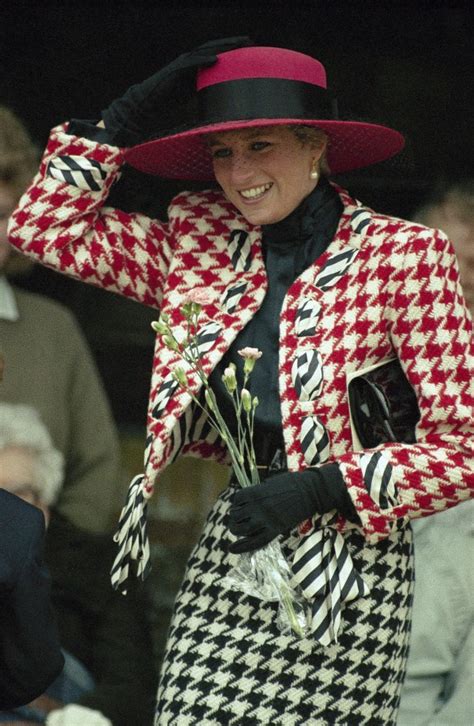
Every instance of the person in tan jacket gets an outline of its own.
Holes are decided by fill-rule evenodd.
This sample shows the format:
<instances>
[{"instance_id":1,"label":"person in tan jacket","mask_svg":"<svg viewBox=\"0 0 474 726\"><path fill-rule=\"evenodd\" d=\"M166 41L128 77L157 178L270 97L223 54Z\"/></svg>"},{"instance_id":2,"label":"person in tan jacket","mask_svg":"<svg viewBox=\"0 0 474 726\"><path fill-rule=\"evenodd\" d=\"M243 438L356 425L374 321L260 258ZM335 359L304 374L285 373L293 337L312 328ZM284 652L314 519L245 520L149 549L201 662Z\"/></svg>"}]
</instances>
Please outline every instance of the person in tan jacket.
<instances>
[{"instance_id":1,"label":"person in tan jacket","mask_svg":"<svg viewBox=\"0 0 474 726\"><path fill-rule=\"evenodd\" d=\"M57 447L64 454L66 465L64 486L55 507L59 514L74 525L92 533L111 532L123 502L124 477L121 467L118 435L109 404L93 358L83 334L73 316L66 307L44 296L21 289L10 282L9 275L25 266L25 259L13 251L7 241L7 225L10 215L38 165L37 152L24 126L10 109L0 106L0 352L4 360L4 379L0 391L0 401L29 404L38 410Z\"/></svg>"}]
</instances>

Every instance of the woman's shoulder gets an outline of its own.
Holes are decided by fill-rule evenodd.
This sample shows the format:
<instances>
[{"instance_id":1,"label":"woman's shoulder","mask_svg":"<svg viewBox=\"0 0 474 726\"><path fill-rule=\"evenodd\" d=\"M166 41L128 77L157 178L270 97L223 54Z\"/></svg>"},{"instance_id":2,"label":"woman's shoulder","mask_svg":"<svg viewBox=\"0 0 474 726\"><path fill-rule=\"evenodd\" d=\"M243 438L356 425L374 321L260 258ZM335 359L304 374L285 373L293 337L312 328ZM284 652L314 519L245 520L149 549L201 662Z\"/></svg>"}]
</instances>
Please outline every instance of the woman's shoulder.
<instances>
[{"instance_id":1,"label":"woman's shoulder","mask_svg":"<svg viewBox=\"0 0 474 726\"><path fill-rule=\"evenodd\" d=\"M347 191L337 185L333 184L340 197L343 204L343 214L347 217L354 232L360 233L364 236L370 238L382 238L386 241L391 239L395 244L399 241L405 243L411 239L431 240L434 236L444 236L443 233L407 219L373 209L353 196Z\"/></svg>"},{"instance_id":2,"label":"woman's shoulder","mask_svg":"<svg viewBox=\"0 0 474 726\"><path fill-rule=\"evenodd\" d=\"M357 207L352 211L351 220L352 226L356 228L362 219L363 235L365 239L365 244L373 245L386 253L392 250L393 252L402 251L406 254L410 251L427 251L434 248L449 248L450 243L445 233L438 229L431 228L416 222L389 214L377 211L358 203Z\"/></svg>"},{"instance_id":3,"label":"woman's shoulder","mask_svg":"<svg viewBox=\"0 0 474 726\"><path fill-rule=\"evenodd\" d=\"M374 233L372 239L377 250L382 256L392 256L399 266L402 256L409 267L416 267L422 259L433 264L435 260L444 260L445 264L451 265L454 257L454 251L451 243L443 231L425 226L412 221L385 214L373 213Z\"/></svg>"}]
</instances>

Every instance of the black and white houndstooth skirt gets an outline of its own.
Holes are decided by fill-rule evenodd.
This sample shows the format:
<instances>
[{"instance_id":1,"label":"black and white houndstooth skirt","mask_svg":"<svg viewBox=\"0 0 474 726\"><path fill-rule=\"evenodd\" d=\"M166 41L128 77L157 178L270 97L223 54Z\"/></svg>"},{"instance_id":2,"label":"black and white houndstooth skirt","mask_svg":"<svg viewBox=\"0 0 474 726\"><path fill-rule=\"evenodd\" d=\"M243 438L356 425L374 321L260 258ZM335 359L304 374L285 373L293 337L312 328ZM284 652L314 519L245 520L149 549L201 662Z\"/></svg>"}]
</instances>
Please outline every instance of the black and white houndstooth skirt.
<instances>
[{"instance_id":1,"label":"black and white houndstooth skirt","mask_svg":"<svg viewBox=\"0 0 474 726\"><path fill-rule=\"evenodd\" d=\"M201 537L192 554L176 602L158 689L155 726L174 724L178 726L258 726L339 726L352 725L389 726L395 723L400 691L404 677L409 635L413 577L411 528L404 527L382 542L368 547L358 532L345 537L355 565L371 589L370 594L344 605L339 642L326 647L311 639L281 634L275 623L276 606L228 589L222 580L237 557L226 552L230 537L225 522L232 490L228 488L221 495L209 515Z\"/></svg>"}]
</instances>

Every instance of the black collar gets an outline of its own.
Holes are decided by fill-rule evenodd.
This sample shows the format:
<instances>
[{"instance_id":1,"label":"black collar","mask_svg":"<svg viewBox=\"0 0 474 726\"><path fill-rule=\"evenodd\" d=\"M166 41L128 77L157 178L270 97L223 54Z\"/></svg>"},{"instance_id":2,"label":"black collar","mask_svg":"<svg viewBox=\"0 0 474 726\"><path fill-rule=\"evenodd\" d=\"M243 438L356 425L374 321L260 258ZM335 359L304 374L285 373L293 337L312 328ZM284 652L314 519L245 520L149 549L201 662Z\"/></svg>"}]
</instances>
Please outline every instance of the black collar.
<instances>
[{"instance_id":1,"label":"black collar","mask_svg":"<svg viewBox=\"0 0 474 726\"><path fill-rule=\"evenodd\" d=\"M276 223L262 226L262 239L264 247L274 247L285 248L303 243L314 235L318 228L325 229L328 218L331 218L330 210L334 208L335 200L340 201L339 196L325 177L321 177L317 186L298 206L295 210L282 220Z\"/></svg>"}]
</instances>

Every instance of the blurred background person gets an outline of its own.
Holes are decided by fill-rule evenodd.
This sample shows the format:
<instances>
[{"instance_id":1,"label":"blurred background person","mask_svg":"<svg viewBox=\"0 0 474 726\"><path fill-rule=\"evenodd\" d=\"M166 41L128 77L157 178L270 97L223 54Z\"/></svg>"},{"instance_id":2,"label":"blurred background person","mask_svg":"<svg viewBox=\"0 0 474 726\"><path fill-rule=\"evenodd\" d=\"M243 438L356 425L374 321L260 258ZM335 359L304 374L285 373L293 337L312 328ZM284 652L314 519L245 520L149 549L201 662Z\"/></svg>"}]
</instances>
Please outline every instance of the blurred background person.
<instances>
[{"instance_id":1,"label":"blurred background person","mask_svg":"<svg viewBox=\"0 0 474 726\"><path fill-rule=\"evenodd\" d=\"M0 404L29 404L38 412L56 447L64 458L64 475L61 486L53 500L46 501L51 520L47 535L47 555L49 570L55 573L56 605L67 605L65 612L71 613L71 605L77 610L74 617L84 617L97 606L96 617L101 616L111 594L108 573L113 546L112 535L123 500L127 479L121 469L119 438L106 395L94 361L85 339L72 313L64 306L44 296L22 289L10 281L26 274L31 266L24 257L11 250L6 239L6 229L9 216L38 166L37 151L23 124L10 109L0 106L0 350L5 362L4 380L0 390ZM100 587L100 597L90 597ZM96 555L96 562L91 566L91 555Z\"/></svg>"},{"instance_id":2,"label":"blurred background person","mask_svg":"<svg viewBox=\"0 0 474 726\"><path fill-rule=\"evenodd\" d=\"M63 663L58 634L50 599L50 579L43 562L44 518L38 510L0 488L0 709L10 709L29 702L44 691L63 667Z\"/></svg>"},{"instance_id":3,"label":"blurred background person","mask_svg":"<svg viewBox=\"0 0 474 726\"><path fill-rule=\"evenodd\" d=\"M113 531L126 489L126 479L121 470L119 440L108 402L96 367L83 335L71 313L63 306L43 296L26 291L11 283L8 278L19 273L30 262L10 249L6 237L6 229L9 216L38 166L37 152L24 126L11 110L0 106L0 349L5 361L5 372L0 394L0 401L27 403L37 409L50 432L55 445L65 457L65 476L64 483L52 515L94 534Z\"/></svg>"},{"instance_id":4,"label":"blurred background person","mask_svg":"<svg viewBox=\"0 0 474 726\"><path fill-rule=\"evenodd\" d=\"M44 691L63 667L63 662L57 629L50 600L50 579L43 563L43 549L45 522L38 510L1 488L2 468L0 468L0 670L0 709L10 709L27 703ZM0 355L0 383L3 376L3 359Z\"/></svg>"},{"instance_id":5,"label":"blurred background person","mask_svg":"<svg viewBox=\"0 0 474 726\"><path fill-rule=\"evenodd\" d=\"M465 297L472 315L474 311L474 177L451 183L440 183L429 200L415 214L415 220L429 227L442 229L450 237L455 249L459 267L461 280Z\"/></svg>"},{"instance_id":6,"label":"blurred background person","mask_svg":"<svg viewBox=\"0 0 474 726\"><path fill-rule=\"evenodd\" d=\"M152 722L154 693L156 684L151 664L153 660L150 634L145 609L137 592L131 592L125 597L112 590L107 576L116 550L109 535L91 535L75 527L73 540L69 531L60 557L54 557L51 568L53 584L52 595L66 662L62 673L46 692L32 703L13 712L0 713L0 722L16 723L20 722L45 723L52 726L146 726ZM0 403L0 487L41 509L46 519L61 490L63 475L63 457L53 445L48 432L36 411L28 405ZM50 548L46 546L46 560L49 565ZM74 587L70 574L71 570L74 574Z\"/></svg>"},{"instance_id":7,"label":"blurred background person","mask_svg":"<svg viewBox=\"0 0 474 726\"><path fill-rule=\"evenodd\" d=\"M415 586L413 620L406 679L403 687L398 720L398 726L465 726L474 722L474 607L472 595L474 591L474 503L472 500L427 518L412 521L415 539ZM430 227L442 229L452 241L458 261L462 285L471 314L474 314L474 178L447 185L440 185L426 205L416 211L415 220Z\"/></svg>"},{"instance_id":8,"label":"blurred background person","mask_svg":"<svg viewBox=\"0 0 474 726\"><path fill-rule=\"evenodd\" d=\"M24 125L10 109L0 106L0 350L5 366L4 377L0 392L0 404L28 404L36 410L49 433L55 448L64 456L64 477L54 501L47 502L50 522L46 537L47 561L54 580L55 604L73 621L61 624L61 634L73 631L75 618L103 618L112 596L109 571L115 550L112 536L123 502L128 480L122 469L119 436L96 364L82 332L72 313L63 305L45 296L25 290L17 284L29 271L32 264L6 244L6 229L9 216L38 166L37 151ZM134 714L128 690L124 688L124 695L111 697L117 704L113 726L147 726L148 704ZM122 663L121 643L111 643L112 653L101 652L99 644L95 648L95 655L114 676L113 660ZM122 606L115 609L115 626L118 630L122 617L125 637L129 610L135 606L115 599ZM140 609L146 617L151 615L145 591L127 597L140 599ZM144 687L155 677L150 656L147 674L143 676ZM88 660L90 643L86 638L80 656Z\"/></svg>"}]
</instances>

